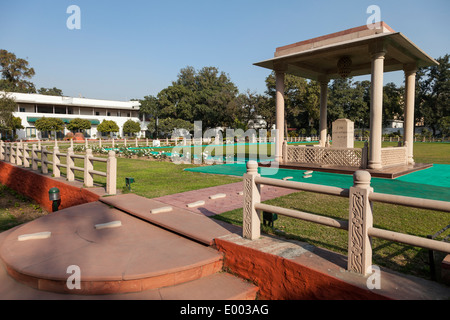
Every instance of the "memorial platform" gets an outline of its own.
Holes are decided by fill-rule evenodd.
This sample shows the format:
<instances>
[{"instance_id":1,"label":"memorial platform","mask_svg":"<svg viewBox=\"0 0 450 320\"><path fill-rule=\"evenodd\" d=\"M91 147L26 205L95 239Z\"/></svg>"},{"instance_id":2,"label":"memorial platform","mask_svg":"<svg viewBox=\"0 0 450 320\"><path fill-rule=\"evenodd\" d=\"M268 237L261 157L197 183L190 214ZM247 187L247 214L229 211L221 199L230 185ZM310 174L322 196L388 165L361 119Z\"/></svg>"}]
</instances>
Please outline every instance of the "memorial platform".
<instances>
[{"instance_id":1,"label":"memorial platform","mask_svg":"<svg viewBox=\"0 0 450 320\"><path fill-rule=\"evenodd\" d=\"M333 173L346 174L352 175L355 171L362 170L368 171L371 175L373 177L390 179L394 179L407 174L432 167L432 164L417 163L413 165L402 165L383 168L378 170L372 169L363 169L356 167L335 166L331 165L320 165L297 163L280 163L279 167L284 169L305 170L311 170L316 171ZM260 164L260 166L268 167L271 165Z\"/></svg>"}]
</instances>

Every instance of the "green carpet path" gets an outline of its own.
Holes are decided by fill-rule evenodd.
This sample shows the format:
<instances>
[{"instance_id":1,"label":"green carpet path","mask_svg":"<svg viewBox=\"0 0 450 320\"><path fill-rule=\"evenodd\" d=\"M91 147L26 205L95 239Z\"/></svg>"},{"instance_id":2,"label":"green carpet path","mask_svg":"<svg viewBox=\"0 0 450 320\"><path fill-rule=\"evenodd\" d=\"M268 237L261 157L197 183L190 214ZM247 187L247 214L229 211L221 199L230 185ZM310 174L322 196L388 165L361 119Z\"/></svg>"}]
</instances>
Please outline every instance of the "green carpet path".
<instances>
[{"instance_id":1,"label":"green carpet path","mask_svg":"<svg viewBox=\"0 0 450 320\"><path fill-rule=\"evenodd\" d=\"M394 179L372 178L371 185L374 189L374 192L388 194L398 195L444 201L450 201L450 165L434 164L433 167L419 171ZM259 167L258 170L261 176L276 179L282 179L286 177L294 177L288 181L296 181L315 184L345 188L350 188L353 184L353 179L352 175L340 174L314 171L311 178L303 178L305 170L299 170L275 168ZM206 166L184 169L187 171L226 175L241 176L246 172L246 167L245 163L235 163L231 164L226 164Z\"/></svg>"}]
</instances>

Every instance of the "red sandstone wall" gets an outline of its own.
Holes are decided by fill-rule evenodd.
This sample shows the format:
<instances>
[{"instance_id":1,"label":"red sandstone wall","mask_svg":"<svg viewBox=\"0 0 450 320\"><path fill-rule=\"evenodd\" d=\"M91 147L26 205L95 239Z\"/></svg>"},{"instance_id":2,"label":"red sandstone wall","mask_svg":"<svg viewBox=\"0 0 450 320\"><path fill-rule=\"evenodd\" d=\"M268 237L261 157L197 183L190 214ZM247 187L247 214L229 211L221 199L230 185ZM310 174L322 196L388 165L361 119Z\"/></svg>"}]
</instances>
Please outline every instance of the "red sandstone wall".
<instances>
[{"instance_id":1,"label":"red sandstone wall","mask_svg":"<svg viewBox=\"0 0 450 320\"><path fill-rule=\"evenodd\" d=\"M217 249L225 254L224 265L229 271L255 283L260 289L260 299L267 300L361 300L367 299L370 300L387 299L368 290L364 290L320 272L316 271L284 258L262 252L219 239L214 239Z\"/></svg>"},{"instance_id":2,"label":"red sandstone wall","mask_svg":"<svg viewBox=\"0 0 450 320\"><path fill-rule=\"evenodd\" d=\"M55 180L31 171L17 167L5 162L0 161L0 183L7 186L25 196L34 200L49 212L52 210L52 203L49 199L48 192L51 188L56 187L60 190L61 198L61 204L58 209L62 209L85 203L96 201L99 199L99 196L85 189L75 187Z\"/></svg>"}]
</instances>

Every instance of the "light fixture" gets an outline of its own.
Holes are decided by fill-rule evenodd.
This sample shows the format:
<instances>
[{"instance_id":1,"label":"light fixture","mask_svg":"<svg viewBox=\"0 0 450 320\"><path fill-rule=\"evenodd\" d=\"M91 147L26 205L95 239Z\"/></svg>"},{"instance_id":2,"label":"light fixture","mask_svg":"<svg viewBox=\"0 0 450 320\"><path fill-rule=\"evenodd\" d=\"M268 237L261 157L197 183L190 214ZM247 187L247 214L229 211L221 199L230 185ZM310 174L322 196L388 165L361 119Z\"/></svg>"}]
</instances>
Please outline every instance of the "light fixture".
<instances>
[{"instance_id":1,"label":"light fixture","mask_svg":"<svg viewBox=\"0 0 450 320\"><path fill-rule=\"evenodd\" d=\"M274 220L275 222L278 218L278 215L274 213L263 211L263 223L265 226L267 222L268 226L273 228L274 224Z\"/></svg>"},{"instance_id":2,"label":"light fixture","mask_svg":"<svg viewBox=\"0 0 450 320\"><path fill-rule=\"evenodd\" d=\"M49 200L52 201L52 212L54 212L58 211L58 208L60 204L61 200L60 194L60 190L58 188L54 187L49 190Z\"/></svg>"},{"instance_id":3,"label":"light fixture","mask_svg":"<svg viewBox=\"0 0 450 320\"><path fill-rule=\"evenodd\" d=\"M130 177L127 177L125 178L126 186L127 187L130 192L131 190L131 183L134 183L135 182L134 178Z\"/></svg>"},{"instance_id":4,"label":"light fixture","mask_svg":"<svg viewBox=\"0 0 450 320\"><path fill-rule=\"evenodd\" d=\"M348 56L344 56L340 58L337 63L338 73L340 76L343 79L348 77L351 71L352 61L350 57Z\"/></svg>"}]
</instances>

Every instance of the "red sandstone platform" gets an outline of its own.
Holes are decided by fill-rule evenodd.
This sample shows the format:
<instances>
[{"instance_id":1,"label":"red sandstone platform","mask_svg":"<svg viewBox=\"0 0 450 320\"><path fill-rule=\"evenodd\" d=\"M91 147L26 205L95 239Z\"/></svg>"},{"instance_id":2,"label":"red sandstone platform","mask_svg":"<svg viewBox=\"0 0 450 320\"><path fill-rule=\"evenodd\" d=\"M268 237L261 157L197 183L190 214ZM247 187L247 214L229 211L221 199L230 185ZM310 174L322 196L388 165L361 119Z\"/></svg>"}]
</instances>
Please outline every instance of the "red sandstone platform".
<instances>
[{"instance_id":1,"label":"red sandstone platform","mask_svg":"<svg viewBox=\"0 0 450 320\"><path fill-rule=\"evenodd\" d=\"M139 298L141 292L144 299L157 298L164 291L168 297L191 298L195 296L187 295L186 288L196 287L196 297L207 299L214 297L224 299L255 298L256 287L237 278L222 273L222 256L218 251L134 217L100 202L95 202L66 209L49 215L3 233L0 238L0 256L8 276L4 272L0 277L2 285L0 289L0 299L27 299L27 294L41 298L50 296L45 291L59 294L66 293L57 297L64 299L71 295L103 295L132 293L133 298ZM67 280L71 273L67 273L67 268L73 265L79 266L81 273L81 289L68 289ZM19 236L33 234L41 232L51 232L50 238L19 241ZM113 228L98 229L94 226L119 220L121 225ZM221 294L206 292L206 288L211 288L221 284ZM19 293L16 281L22 283L20 288L28 294Z\"/></svg>"},{"instance_id":2,"label":"red sandstone platform","mask_svg":"<svg viewBox=\"0 0 450 320\"><path fill-rule=\"evenodd\" d=\"M100 201L106 204L117 208L151 223L167 229L207 245L212 245L214 238L220 237L232 233L236 233L240 232L240 228L217 220L213 220L210 218L201 214L194 213L186 209L174 206L172 211L152 215L151 210L169 206L168 204L152 199L145 198L134 194L123 194L115 196L101 198Z\"/></svg>"}]
</instances>

